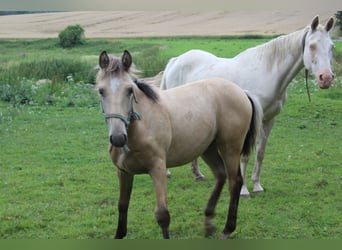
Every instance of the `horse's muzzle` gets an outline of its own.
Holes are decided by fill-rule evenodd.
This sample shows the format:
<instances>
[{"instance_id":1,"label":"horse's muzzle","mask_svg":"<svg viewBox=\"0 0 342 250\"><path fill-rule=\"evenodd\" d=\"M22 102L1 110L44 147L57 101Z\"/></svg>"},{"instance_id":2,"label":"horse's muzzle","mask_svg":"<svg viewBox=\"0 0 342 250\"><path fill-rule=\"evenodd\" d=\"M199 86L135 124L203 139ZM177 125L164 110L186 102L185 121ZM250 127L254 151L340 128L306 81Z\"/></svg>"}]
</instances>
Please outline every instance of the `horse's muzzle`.
<instances>
[{"instance_id":1,"label":"horse's muzzle","mask_svg":"<svg viewBox=\"0 0 342 250\"><path fill-rule=\"evenodd\" d=\"M112 134L109 138L111 144L115 147L124 147L125 144L126 146L127 140L127 135L123 133L121 134L113 135Z\"/></svg>"},{"instance_id":2,"label":"horse's muzzle","mask_svg":"<svg viewBox=\"0 0 342 250\"><path fill-rule=\"evenodd\" d=\"M324 71L320 73L316 76L317 78L318 86L322 89L327 89L333 84L334 78L334 74L330 71Z\"/></svg>"}]
</instances>

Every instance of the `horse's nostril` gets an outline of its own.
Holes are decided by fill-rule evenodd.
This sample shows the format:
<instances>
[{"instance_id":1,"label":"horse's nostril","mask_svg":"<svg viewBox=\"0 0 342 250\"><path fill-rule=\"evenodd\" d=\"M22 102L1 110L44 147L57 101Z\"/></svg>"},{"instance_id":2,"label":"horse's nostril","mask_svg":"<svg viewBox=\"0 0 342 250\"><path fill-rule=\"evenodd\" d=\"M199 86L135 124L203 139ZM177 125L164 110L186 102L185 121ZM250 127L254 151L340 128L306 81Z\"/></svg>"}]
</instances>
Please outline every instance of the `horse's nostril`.
<instances>
[{"instance_id":1,"label":"horse's nostril","mask_svg":"<svg viewBox=\"0 0 342 250\"><path fill-rule=\"evenodd\" d=\"M323 81L323 74L320 74L319 76L319 80L322 81Z\"/></svg>"},{"instance_id":2,"label":"horse's nostril","mask_svg":"<svg viewBox=\"0 0 342 250\"><path fill-rule=\"evenodd\" d=\"M111 144L114 145L114 140L112 134L109 138Z\"/></svg>"}]
</instances>

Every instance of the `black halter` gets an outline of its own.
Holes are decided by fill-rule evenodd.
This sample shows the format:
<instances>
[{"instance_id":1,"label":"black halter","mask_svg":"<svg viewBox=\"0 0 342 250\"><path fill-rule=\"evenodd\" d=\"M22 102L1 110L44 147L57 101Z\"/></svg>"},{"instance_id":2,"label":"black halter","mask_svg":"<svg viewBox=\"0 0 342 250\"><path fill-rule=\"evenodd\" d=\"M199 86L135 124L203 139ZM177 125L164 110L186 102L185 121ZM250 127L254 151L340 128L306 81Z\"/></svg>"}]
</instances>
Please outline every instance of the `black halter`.
<instances>
[{"instance_id":1,"label":"black halter","mask_svg":"<svg viewBox=\"0 0 342 250\"><path fill-rule=\"evenodd\" d=\"M134 110L134 103L132 102L138 103L135 96L133 92L132 93L130 97L130 104L129 111L127 117L127 118L120 114L113 114L115 113L110 114L106 114L104 111L102 101L101 102L101 106L102 112L106 122L107 122L107 120L111 118L119 119L125 124L126 130L130 124L134 121L136 120L140 120L141 118L140 114Z\"/></svg>"}]
</instances>

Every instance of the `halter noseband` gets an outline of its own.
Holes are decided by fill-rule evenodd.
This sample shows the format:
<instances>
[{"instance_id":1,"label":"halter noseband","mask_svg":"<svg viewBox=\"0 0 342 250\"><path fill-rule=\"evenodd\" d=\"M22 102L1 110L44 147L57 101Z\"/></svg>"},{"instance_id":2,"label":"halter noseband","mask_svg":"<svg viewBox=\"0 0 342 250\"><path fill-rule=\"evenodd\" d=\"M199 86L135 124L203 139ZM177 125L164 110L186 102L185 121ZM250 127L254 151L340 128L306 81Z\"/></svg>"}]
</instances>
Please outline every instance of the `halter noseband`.
<instances>
[{"instance_id":1,"label":"halter noseband","mask_svg":"<svg viewBox=\"0 0 342 250\"><path fill-rule=\"evenodd\" d=\"M126 129L127 129L130 124L134 121L136 120L140 120L141 118L140 114L134 110L134 103L132 102L138 103L134 94L133 92L130 97L130 105L128 114L127 118L123 116L120 114L113 114L115 113L110 114L106 114L104 111L102 101L101 102L101 106L102 112L106 122L107 122L108 119L113 118L121 120L125 125Z\"/></svg>"}]
</instances>

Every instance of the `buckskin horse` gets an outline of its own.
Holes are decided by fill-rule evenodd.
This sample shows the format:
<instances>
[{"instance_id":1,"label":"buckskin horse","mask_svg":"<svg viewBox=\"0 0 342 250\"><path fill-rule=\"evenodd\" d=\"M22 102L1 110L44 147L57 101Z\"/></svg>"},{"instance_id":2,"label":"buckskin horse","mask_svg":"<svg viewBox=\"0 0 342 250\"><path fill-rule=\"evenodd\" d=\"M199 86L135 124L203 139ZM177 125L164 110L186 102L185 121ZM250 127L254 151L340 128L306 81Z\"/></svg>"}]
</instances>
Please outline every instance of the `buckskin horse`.
<instances>
[{"instance_id":1,"label":"buckskin horse","mask_svg":"<svg viewBox=\"0 0 342 250\"><path fill-rule=\"evenodd\" d=\"M261 125L262 111L260 104L237 85L221 78L212 78L164 91L136 79L132 69L132 57L128 51L124 51L121 59L108 55L105 50L100 54L99 61L100 68L96 80L96 88L100 94L103 113L109 129L109 152L112 162L116 165L119 182L118 223L115 238L124 238L127 233L127 215L134 175L146 173L150 175L153 181L156 198L155 218L161 229L164 238L169 238L170 215L167 206L166 196L167 168L178 166L191 162L194 158L201 156L213 172L216 181L205 210L205 236L213 235L215 228L212 222L216 205L225 182L228 180L230 199L226 223L221 235L225 239L236 229L237 212L242 182L240 167L240 155L249 156Z\"/></svg>"}]
</instances>

